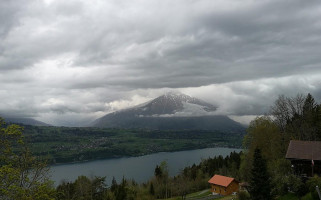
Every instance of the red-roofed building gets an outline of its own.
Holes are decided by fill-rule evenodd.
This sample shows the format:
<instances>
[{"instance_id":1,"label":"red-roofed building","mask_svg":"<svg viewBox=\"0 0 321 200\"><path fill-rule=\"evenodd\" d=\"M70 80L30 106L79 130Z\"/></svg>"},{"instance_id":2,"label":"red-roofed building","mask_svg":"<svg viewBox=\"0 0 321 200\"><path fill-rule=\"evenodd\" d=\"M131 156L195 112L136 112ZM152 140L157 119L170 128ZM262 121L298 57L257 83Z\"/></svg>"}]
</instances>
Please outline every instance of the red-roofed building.
<instances>
[{"instance_id":1,"label":"red-roofed building","mask_svg":"<svg viewBox=\"0 0 321 200\"><path fill-rule=\"evenodd\" d=\"M233 193L233 192L237 192L239 189L239 182L234 179L234 178L218 175L215 175L207 182L211 184L211 192L223 195L229 195Z\"/></svg>"}]
</instances>

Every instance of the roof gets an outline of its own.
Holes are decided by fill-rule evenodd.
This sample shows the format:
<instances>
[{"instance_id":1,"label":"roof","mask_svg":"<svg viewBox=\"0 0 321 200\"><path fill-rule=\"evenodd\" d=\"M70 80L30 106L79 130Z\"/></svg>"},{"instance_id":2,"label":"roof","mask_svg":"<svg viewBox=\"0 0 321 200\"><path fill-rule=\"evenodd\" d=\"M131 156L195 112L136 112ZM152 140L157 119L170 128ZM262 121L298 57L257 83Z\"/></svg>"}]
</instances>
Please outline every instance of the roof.
<instances>
[{"instance_id":1,"label":"roof","mask_svg":"<svg viewBox=\"0 0 321 200\"><path fill-rule=\"evenodd\" d=\"M218 175L214 175L208 182L208 183L222 186L226 187L235 180L234 178Z\"/></svg>"},{"instance_id":2,"label":"roof","mask_svg":"<svg viewBox=\"0 0 321 200\"><path fill-rule=\"evenodd\" d=\"M247 182L243 182L239 184L239 186L244 187L248 187L249 185L249 183Z\"/></svg>"},{"instance_id":3,"label":"roof","mask_svg":"<svg viewBox=\"0 0 321 200\"><path fill-rule=\"evenodd\" d=\"M289 144L288 149L286 154L286 158L288 159L292 159L311 160L321 160L321 141L303 141L291 140Z\"/></svg>"}]
</instances>

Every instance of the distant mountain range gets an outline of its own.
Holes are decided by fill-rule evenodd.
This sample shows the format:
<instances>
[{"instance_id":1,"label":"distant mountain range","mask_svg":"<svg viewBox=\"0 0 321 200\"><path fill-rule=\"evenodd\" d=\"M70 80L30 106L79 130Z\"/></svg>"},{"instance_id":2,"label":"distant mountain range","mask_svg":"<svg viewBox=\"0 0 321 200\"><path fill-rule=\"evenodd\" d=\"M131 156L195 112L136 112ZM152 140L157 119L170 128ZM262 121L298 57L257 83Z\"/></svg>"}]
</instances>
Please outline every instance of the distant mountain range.
<instances>
[{"instance_id":1,"label":"distant mountain range","mask_svg":"<svg viewBox=\"0 0 321 200\"><path fill-rule=\"evenodd\" d=\"M120 128L141 128L167 130L180 130L184 129L191 130L213 130L235 132L243 131L246 129L239 123L234 121L227 116L219 115L214 115L217 107L199 99L180 93L168 93L143 104L130 108L114 112L106 115L96 120L91 125L97 127Z\"/></svg>"},{"instance_id":2,"label":"distant mountain range","mask_svg":"<svg viewBox=\"0 0 321 200\"><path fill-rule=\"evenodd\" d=\"M3 117L6 123L25 124L24 125L42 126L52 126L49 124L47 124L43 122L36 120L35 120L31 118L21 118L15 117L17 118L9 117Z\"/></svg>"}]
</instances>

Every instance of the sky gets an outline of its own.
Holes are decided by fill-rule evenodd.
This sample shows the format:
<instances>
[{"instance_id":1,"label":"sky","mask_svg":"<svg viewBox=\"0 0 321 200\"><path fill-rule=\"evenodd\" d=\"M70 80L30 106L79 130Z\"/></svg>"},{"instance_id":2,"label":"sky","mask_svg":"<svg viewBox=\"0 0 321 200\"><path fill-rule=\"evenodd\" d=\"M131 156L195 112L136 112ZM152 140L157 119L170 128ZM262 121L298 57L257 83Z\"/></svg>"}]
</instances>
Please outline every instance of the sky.
<instances>
[{"instance_id":1,"label":"sky","mask_svg":"<svg viewBox=\"0 0 321 200\"><path fill-rule=\"evenodd\" d=\"M142 103L170 91L178 91L204 100L218 106L217 113L231 116L238 120L242 120L267 113L279 95L294 96L299 93L305 94L311 93L319 103L321 96L321 1L283 0L241 0L98 0L0 0L0 115L14 117L30 117L53 125L68 126L85 126L95 119L108 113Z\"/></svg>"}]
</instances>

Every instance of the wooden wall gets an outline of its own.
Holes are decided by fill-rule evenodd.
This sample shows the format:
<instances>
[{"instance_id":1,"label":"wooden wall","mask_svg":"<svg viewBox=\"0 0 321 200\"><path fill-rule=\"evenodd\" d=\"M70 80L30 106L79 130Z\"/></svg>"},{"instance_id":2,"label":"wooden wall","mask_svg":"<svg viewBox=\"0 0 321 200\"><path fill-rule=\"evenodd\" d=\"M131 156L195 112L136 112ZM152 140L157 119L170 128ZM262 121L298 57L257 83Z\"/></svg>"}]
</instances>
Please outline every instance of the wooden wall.
<instances>
[{"instance_id":1,"label":"wooden wall","mask_svg":"<svg viewBox=\"0 0 321 200\"><path fill-rule=\"evenodd\" d=\"M211 192L217 193L223 195L229 195L233 193L234 192L238 192L239 188L239 186L238 182L234 181L227 187L221 186L219 185L211 184Z\"/></svg>"}]
</instances>

